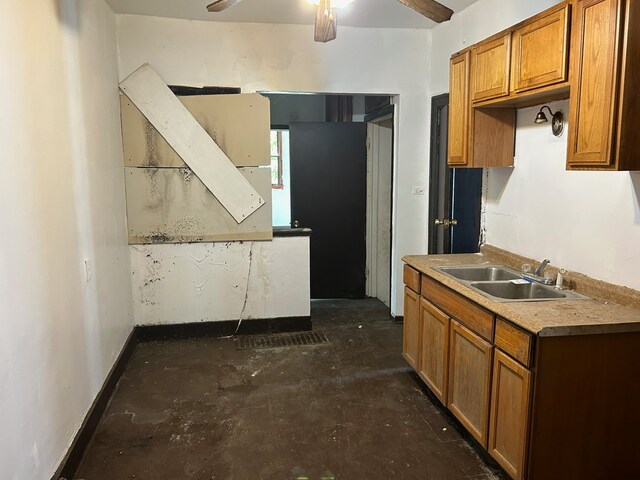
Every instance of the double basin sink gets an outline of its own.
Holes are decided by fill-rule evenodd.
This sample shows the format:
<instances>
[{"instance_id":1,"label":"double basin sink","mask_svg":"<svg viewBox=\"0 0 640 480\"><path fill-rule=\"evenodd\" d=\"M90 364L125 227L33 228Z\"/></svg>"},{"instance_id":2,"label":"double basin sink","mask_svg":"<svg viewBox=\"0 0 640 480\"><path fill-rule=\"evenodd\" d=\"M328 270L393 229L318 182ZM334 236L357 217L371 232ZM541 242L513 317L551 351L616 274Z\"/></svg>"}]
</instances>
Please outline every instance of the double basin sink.
<instances>
[{"instance_id":1,"label":"double basin sink","mask_svg":"<svg viewBox=\"0 0 640 480\"><path fill-rule=\"evenodd\" d=\"M542 301L559 300L572 300L589 299L589 297L570 290L561 289L526 280L515 270L501 265L475 265L471 266L436 267L440 272L461 282L480 294L496 302Z\"/></svg>"}]
</instances>

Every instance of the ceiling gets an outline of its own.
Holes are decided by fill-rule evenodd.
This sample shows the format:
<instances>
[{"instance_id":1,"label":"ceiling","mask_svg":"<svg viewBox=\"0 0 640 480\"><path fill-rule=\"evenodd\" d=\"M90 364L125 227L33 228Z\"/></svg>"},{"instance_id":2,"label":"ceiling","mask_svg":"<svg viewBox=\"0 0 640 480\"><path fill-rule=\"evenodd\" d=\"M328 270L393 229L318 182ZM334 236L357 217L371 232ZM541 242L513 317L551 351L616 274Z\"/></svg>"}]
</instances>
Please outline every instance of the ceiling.
<instances>
[{"instance_id":1,"label":"ceiling","mask_svg":"<svg viewBox=\"0 0 640 480\"><path fill-rule=\"evenodd\" d=\"M235 22L302 24L314 24L315 8L304 0L246 0L220 13L208 13L205 6L214 0L106 0L114 12L196 20ZM352 4L338 11L338 26L394 28L431 28L437 24L395 0L354 0ZM477 0L439 0L457 13Z\"/></svg>"}]
</instances>

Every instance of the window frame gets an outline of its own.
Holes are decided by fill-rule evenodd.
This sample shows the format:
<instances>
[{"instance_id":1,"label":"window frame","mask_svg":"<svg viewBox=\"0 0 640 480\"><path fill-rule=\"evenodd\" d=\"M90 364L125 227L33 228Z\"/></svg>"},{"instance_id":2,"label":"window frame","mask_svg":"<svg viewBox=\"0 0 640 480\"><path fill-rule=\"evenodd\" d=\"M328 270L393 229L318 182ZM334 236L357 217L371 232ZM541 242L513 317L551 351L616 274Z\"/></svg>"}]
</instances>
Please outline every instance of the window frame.
<instances>
[{"instance_id":1,"label":"window frame","mask_svg":"<svg viewBox=\"0 0 640 480\"><path fill-rule=\"evenodd\" d=\"M278 154L274 156L271 152L271 143L270 146L270 165L273 166L272 159L277 156L278 184L272 184L272 189L280 190L284 189L283 176L283 168L282 129L271 128L270 133L275 131L277 135Z\"/></svg>"}]
</instances>

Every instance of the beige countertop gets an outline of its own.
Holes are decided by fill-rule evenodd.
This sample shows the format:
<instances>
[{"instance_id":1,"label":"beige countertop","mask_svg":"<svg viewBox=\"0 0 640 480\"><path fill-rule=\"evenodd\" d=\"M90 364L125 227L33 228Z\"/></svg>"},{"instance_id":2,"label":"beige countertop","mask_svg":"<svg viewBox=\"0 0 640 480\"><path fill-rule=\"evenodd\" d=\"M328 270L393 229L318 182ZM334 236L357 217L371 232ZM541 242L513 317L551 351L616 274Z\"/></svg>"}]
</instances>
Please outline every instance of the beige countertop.
<instances>
[{"instance_id":1,"label":"beige countertop","mask_svg":"<svg viewBox=\"0 0 640 480\"><path fill-rule=\"evenodd\" d=\"M632 332L640 331L640 310L604 300L593 299L589 300L574 300L498 303L476 292L465 285L438 271L434 267L480 264L501 264L485 254L453 254L451 255L416 255L402 257L403 261L414 268L498 315L532 333L542 336L558 336L605 333Z\"/></svg>"}]
</instances>

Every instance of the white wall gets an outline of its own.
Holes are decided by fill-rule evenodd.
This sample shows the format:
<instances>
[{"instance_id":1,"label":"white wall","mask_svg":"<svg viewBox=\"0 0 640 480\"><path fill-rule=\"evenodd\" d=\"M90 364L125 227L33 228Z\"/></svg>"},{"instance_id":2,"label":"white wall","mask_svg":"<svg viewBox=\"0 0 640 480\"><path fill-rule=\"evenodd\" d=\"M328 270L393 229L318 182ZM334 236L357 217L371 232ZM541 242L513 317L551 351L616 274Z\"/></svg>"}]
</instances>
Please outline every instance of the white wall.
<instances>
[{"instance_id":1,"label":"white wall","mask_svg":"<svg viewBox=\"0 0 640 480\"><path fill-rule=\"evenodd\" d=\"M0 217L3 229L0 244L0 365L0 478L16 480L48 479L52 476L133 327L126 231L118 98L115 17L102 0L52 0L36 2L0 2L0 136L2 171L0 175ZM85 284L83 259L90 258L91 280Z\"/></svg>"},{"instance_id":2,"label":"white wall","mask_svg":"<svg viewBox=\"0 0 640 480\"><path fill-rule=\"evenodd\" d=\"M538 109L534 107L518 111L515 169L489 169L486 180L485 226L487 243L537 259L549 258L554 265L587 274L595 278L640 289L640 251L636 246L640 244L640 173L588 172L566 172L565 167L567 143L567 133L559 138L553 136L549 125L533 125ZM552 0L539 1L515 0L508 2L496 0L480 0L445 24L433 29L431 90L434 95L448 90L448 59L451 54L559 2ZM553 110L560 109L568 115L568 101L550 103Z\"/></svg>"},{"instance_id":3,"label":"white wall","mask_svg":"<svg viewBox=\"0 0 640 480\"><path fill-rule=\"evenodd\" d=\"M429 31L394 29L365 29L340 27L337 40L324 44L313 42L313 26L292 25L242 24L178 20L130 15L117 15L120 76L124 77L145 62L149 62L168 83L187 85L219 85L240 86L244 92L259 91L277 91L339 93L376 93L399 94L395 159L395 176L397 184L394 195L394 240L392 313L402 314L402 282L400 257L426 251L426 196L411 196L411 186L426 184L428 165L428 58L430 37Z\"/></svg>"},{"instance_id":4,"label":"white wall","mask_svg":"<svg viewBox=\"0 0 640 480\"><path fill-rule=\"evenodd\" d=\"M261 242L200 243L135 246L130 247L133 281L134 308L136 323L140 325L185 323L211 321L238 320L306 316L310 315L309 254L309 237L276 237L273 241Z\"/></svg>"}]
</instances>

